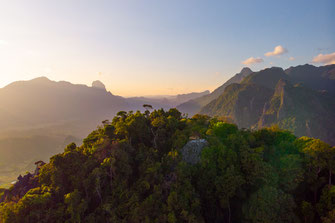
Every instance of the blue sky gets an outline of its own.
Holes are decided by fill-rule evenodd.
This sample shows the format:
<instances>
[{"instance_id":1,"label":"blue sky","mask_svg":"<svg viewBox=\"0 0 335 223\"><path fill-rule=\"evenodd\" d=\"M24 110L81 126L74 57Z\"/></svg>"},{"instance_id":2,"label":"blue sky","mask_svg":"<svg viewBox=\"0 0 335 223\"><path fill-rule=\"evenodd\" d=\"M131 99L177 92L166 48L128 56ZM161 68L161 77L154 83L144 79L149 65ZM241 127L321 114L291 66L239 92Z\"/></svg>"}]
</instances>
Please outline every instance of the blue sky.
<instances>
[{"instance_id":1,"label":"blue sky","mask_svg":"<svg viewBox=\"0 0 335 223\"><path fill-rule=\"evenodd\" d=\"M95 1L47 0L15 1L0 1L0 88L15 80L28 79L40 76L46 76L53 80L65 80L75 83L90 84L93 80L101 79L112 93L126 96L185 93L193 91L212 90L220 85L243 67L242 62L260 62L248 65L253 71L273 66L287 67L312 62L316 56L322 54L315 66L334 62L332 55L335 51L335 1L330 0L280 1L224 1L171 0L167 1L150 0ZM265 56L265 53L273 51L276 46L280 46L274 56Z\"/></svg>"}]
</instances>

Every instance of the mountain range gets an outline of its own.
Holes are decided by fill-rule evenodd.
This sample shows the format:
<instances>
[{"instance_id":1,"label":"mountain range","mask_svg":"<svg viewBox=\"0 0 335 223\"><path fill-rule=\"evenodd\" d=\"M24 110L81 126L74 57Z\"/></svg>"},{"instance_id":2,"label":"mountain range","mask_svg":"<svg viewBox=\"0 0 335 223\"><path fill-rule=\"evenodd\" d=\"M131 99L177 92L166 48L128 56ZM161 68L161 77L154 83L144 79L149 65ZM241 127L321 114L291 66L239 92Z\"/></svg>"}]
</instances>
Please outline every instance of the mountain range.
<instances>
[{"instance_id":1,"label":"mountain range","mask_svg":"<svg viewBox=\"0 0 335 223\"><path fill-rule=\"evenodd\" d=\"M218 97L224 92L225 88L231 84L235 83L239 83L246 77L252 73L252 72L251 68L246 67L241 70L241 72L236 74L222 85L209 94L193 99L187 101L177 106L177 109L184 113L186 113L191 116L192 116L197 113L200 112L201 108L206 105L210 102Z\"/></svg>"},{"instance_id":2,"label":"mountain range","mask_svg":"<svg viewBox=\"0 0 335 223\"><path fill-rule=\"evenodd\" d=\"M281 128L290 130L298 136L306 136L319 138L333 145L335 144L335 131L333 127L335 123L335 79L334 75L335 71L335 65L316 67L309 64L285 69L274 67L262 70L258 72L254 72L244 78L242 82L229 85L221 95L206 105L201 109L200 113L212 116L223 116L228 117L234 121L239 127L246 128L260 128L270 126L276 124Z\"/></svg>"},{"instance_id":3,"label":"mountain range","mask_svg":"<svg viewBox=\"0 0 335 223\"><path fill-rule=\"evenodd\" d=\"M126 98L115 95L105 89L105 85L99 81L94 81L91 86L75 84L64 81L55 82L45 77L40 77L32 80L13 82L0 90L0 185L10 182L20 174L33 169L35 160L48 160L50 156L62 151L64 146L73 141L79 143L87 134L104 120L108 119L111 120L118 111L143 110L142 104L149 104L156 108L161 108L168 109L186 101L209 93L208 91L197 93L150 98L146 97Z\"/></svg>"},{"instance_id":4,"label":"mountain range","mask_svg":"<svg viewBox=\"0 0 335 223\"><path fill-rule=\"evenodd\" d=\"M197 113L224 118L233 122L241 128L249 128L253 129L277 125L281 128L288 129L298 136L304 135L321 139L335 146L335 99L335 65L317 67L307 64L286 69L274 67L255 72L246 67L212 92L207 91L195 93L156 97L152 96L127 98L115 95L105 89L105 85L99 81L94 81L91 86L74 84L63 81L58 82L42 77L27 81L18 81L0 89L0 185L12 181L20 173L33 169L35 160L46 160L52 155L62 151L63 147L70 142L80 143L81 139L84 137L102 121L107 119L111 120L118 111L143 110L142 104L150 104L155 109L167 109L175 107L182 112L191 116Z\"/></svg>"}]
</instances>

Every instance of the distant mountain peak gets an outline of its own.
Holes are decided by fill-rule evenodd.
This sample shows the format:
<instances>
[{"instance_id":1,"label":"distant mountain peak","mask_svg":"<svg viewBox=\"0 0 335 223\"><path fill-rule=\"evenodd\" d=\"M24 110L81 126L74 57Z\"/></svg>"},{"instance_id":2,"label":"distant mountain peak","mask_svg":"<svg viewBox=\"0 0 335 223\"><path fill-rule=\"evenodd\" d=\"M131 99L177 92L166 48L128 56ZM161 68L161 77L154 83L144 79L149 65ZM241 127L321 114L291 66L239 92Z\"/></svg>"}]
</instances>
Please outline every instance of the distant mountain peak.
<instances>
[{"instance_id":1,"label":"distant mountain peak","mask_svg":"<svg viewBox=\"0 0 335 223\"><path fill-rule=\"evenodd\" d=\"M243 76L246 75L248 75L252 73L253 71L248 67L243 67L241 71L240 70L240 74L243 74Z\"/></svg>"},{"instance_id":2,"label":"distant mountain peak","mask_svg":"<svg viewBox=\"0 0 335 223\"><path fill-rule=\"evenodd\" d=\"M51 82L51 80L44 76L40 76L42 77L38 77L31 80L31 81L36 82Z\"/></svg>"},{"instance_id":3,"label":"distant mountain peak","mask_svg":"<svg viewBox=\"0 0 335 223\"><path fill-rule=\"evenodd\" d=\"M105 86L101 81L97 80L92 82L92 87L95 88L101 89L106 91L106 87Z\"/></svg>"}]
</instances>

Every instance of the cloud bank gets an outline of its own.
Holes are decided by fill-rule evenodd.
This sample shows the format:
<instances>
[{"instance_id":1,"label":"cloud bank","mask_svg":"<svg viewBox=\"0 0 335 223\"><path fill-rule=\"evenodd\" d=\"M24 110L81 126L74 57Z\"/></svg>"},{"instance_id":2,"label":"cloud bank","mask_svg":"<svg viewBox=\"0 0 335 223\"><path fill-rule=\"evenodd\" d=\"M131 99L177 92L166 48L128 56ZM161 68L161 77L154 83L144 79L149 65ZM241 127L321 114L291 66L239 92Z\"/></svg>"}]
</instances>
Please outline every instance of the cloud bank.
<instances>
[{"instance_id":1,"label":"cloud bank","mask_svg":"<svg viewBox=\"0 0 335 223\"><path fill-rule=\"evenodd\" d=\"M272 52L268 52L264 54L264 55L268 57L273 56L278 56L288 52L289 51L280 45L279 45L277 46L276 46Z\"/></svg>"},{"instance_id":2,"label":"cloud bank","mask_svg":"<svg viewBox=\"0 0 335 223\"><path fill-rule=\"evenodd\" d=\"M331 64L335 64L335 51L334 53L328 54L320 54L314 57L312 61L312 62L317 63L321 63L327 65Z\"/></svg>"},{"instance_id":3,"label":"cloud bank","mask_svg":"<svg viewBox=\"0 0 335 223\"><path fill-rule=\"evenodd\" d=\"M262 63L263 61L263 59L261 58L257 58L251 57L247 59L241 62L243 63L241 64L248 65L259 63Z\"/></svg>"}]
</instances>

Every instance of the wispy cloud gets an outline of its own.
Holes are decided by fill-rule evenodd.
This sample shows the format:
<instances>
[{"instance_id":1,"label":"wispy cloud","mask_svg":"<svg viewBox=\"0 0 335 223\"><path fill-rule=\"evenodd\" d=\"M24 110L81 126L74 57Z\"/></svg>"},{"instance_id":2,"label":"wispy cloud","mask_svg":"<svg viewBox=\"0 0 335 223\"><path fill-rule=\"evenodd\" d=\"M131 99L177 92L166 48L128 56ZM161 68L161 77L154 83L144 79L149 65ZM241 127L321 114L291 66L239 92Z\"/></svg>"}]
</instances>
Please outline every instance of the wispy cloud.
<instances>
[{"instance_id":1,"label":"wispy cloud","mask_svg":"<svg viewBox=\"0 0 335 223\"><path fill-rule=\"evenodd\" d=\"M248 65L259 63L262 63L263 61L263 59L258 57L258 58L251 57L247 59L241 62L243 63L241 64Z\"/></svg>"},{"instance_id":2,"label":"wispy cloud","mask_svg":"<svg viewBox=\"0 0 335 223\"><path fill-rule=\"evenodd\" d=\"M268 57L273 56L278 56L288 52L289 51L280 45L279 45L277 46L276 46L272 52L268 52L264 54L264 55Z\"/></svg>"},{"instance_id":3,"label":"wispy cloud","mask_svg":"<svg viewBox=\"0 0 335 223\"><path fill-rule=\"evenodd\" d=\"M294 61L296 59L293 57L289 57L290 62L291 61Z\"/></svg>"},{"instance_id":4,"label":"wispy cloud","mask_svg":"<svg viewBox=\"0 0 335 223\"><path fill-rule=\"evenodd\" d=\"M334 53L326 54L320 54L314 57L312 61L312 62L317 63L319 63L327 65L331 64L335 64L335 51Z\"/></svg>"}]
</instances>

